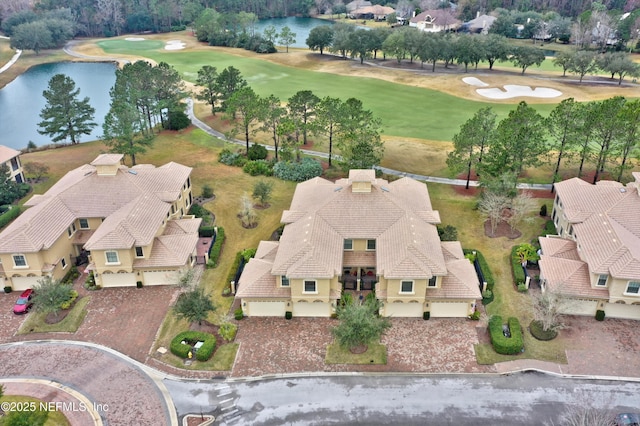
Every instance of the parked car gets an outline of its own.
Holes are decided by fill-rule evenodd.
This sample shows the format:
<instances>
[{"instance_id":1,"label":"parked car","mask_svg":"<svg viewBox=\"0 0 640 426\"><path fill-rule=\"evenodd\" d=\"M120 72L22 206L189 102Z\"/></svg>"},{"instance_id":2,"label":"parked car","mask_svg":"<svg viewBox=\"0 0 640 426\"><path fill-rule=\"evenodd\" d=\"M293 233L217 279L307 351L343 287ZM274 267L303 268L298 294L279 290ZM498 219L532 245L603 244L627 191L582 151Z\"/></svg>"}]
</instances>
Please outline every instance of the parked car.
<instances>
[{"instance_id":1,"label":"parked car","mask_svg":"<svg viewBox=\"0 0 640 426\"><path fill-rule=\"evenodd\" d=\"M621 413L616 415L614 425L617 426L640 426L640 413Z\"/></svg>"},{"instance_id":2,"label":"parked car","mask_svg":"<svg viewBox=\"0 0 640 426\"><path fill-rule=\"evenodd\" d=\"M26 313L30 310L33 305L32 299L35 293L32 289L28 289L23 291L17 300L14 306L13 310L14 314L22 314Z\"/></svg>"}]
</instances>

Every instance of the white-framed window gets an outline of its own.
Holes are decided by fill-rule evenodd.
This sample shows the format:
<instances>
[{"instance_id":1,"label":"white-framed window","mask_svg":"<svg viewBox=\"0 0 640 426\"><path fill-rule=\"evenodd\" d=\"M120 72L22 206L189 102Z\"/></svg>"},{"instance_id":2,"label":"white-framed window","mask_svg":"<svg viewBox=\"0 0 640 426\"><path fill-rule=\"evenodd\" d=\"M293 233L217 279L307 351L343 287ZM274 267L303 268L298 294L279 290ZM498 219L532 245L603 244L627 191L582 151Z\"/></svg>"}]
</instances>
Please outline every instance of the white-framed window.
<instances>
[{"instance_id":1,"label":"white-framed window","mask_svg":"<svg viewBox=\"0 0 640 426\"><path fill-rule=\"evenodd\" d=\"M22 254L16 254L12 256L13 258L14 266L18 268L24 268L28 267L26 256Z\"/></svg>"},{"instance_id":2,"label":"white-framed window","mask_svg":"<svg viewBox=\"0 0 640 426\"><path fill-rule=\"evenodd\" d=\"M400 293L414 293L414 281L410 280L404 280L406 281L401 281L400 289Z\"/></svg>"},{"instance_id":3,"label":"white-framed window","mask_svg":"<svg viewBox=\"0 0 640 426\"><path fill-rule=\"evenodd\" d=\"M369 250L371 251L376 249L376 240L374 239L371 239L367 240L367 250Z\"/></svg>"},{"instance_id":4,"label":"white-framed window","mask_svg":"<svg viewBox=\"0 0 640 426\"><path fill-rule=\"evenodd\" d=\"M141 258L145 256L144 255L143 247L137 246L135 248L135 255L137 258Z\"/></svg>"},{"instance_id":5,"label":"white-framed window","mask_svg":"<svg viewBox=\"0 0 640 426\"><path fill-rule=\"evenodd\" d=\"M80 229L90 229L89 227L89 223L87 218L80 218L79 221L79 225Z\"/></svg>"},{"instance_id":6,"label":"white-framed window","mask_svg":"<svg viewBox=\"0 0 640 426\"><path fill-rule=\"evenodd\" d=\"M608 275L604 274L600 275L599 274L598 280L596 284L596 286L601 287L606 287L608 278Z\"/></svg>"},{"instance_id":7,"label":"white-framed window","mask_svg":"<svg viewBox=\"0 0 640 426\"><path fill-rule=\"evenodd\" d=\"M288 287L290 286L290 282L289 278L283 275L282 277L281 275L281 286L284 287Z\"/></svg>"},{"instance_id":8,"label":"white-framed window","mask_svg":"<svg viewBox=\"0 0 640 426\"><path fill-rule=\"evenodd\" d=\"M304 283L304 289L303 293L317 293L317 284L315 280L305 280Z\"/></svg>"},{"instance_id":9,"label":"white-framed window","mask_svg":"<svg viewBox=\"0 0 640 426\"><path fill-rule=\"evenodd\" d=\"M118 252L116 251L106 251L105 253L106 259L106 263L109 264L118 264L119 262Z\"/></svg>"},{"instance_id":10,"label":"white-framed window","mask_svg":"<svg viewBox=\"0 0 640 426\"><path fill-rule=\"evenodd\" d=\"M625 294L636 295L640 295L640 282L630 281L629 281L626 288L625 293Z\"/></svg>"},{"instance_id":11,"label":"white-framed window","mask_svg":"<svg viewBox=\"0 0 640 426\"><path fill-rule=\"evenodd\" d=\"M436 287L437 285L437 278L436 276L432 276L429 280L428 283L428 287Z\"/></svg>"},{"instance_id":12,"label":"white-framed window","mask_svg":"<svg viewBox=\"0 0 640 426\"><path fill-rule=\"evenodd\" d=\"M345 239L343 245L344 250L353 250L353 240L351 239Z\"/></svg>"},{"instance_id":13,"label":"white-framed window","mask_svg":"<svg viewBox=\"0 0 640 426\"><path fill-rule=\"evenodd\" d=\"M68 234L70 238L74 233L75 233L76 229L75 223L72 223L68 229Z\"/></svg>"},{"instance_id":14,"label":"white-framed window","mask_svg":"<svg viewBox=\"0 0 640 426\"><path fill-rule=\"evenodd\" d=\"M61 258L61 261L62 269L66 269L67 265L67 263L65 259L66 258Z\"/></svg>"}]
</instances>

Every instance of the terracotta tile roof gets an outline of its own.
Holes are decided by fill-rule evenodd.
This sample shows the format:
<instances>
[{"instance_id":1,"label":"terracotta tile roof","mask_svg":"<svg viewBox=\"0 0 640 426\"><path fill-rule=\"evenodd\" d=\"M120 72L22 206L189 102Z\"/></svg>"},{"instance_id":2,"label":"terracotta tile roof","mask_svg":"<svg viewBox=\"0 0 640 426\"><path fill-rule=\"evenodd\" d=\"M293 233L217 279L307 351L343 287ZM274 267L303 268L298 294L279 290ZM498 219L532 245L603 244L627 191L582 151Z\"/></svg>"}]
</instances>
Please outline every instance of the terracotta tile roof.
<instances>
[{"instance_id":1,"label":"terracotta tile roof","mask_svg":"<svg viewBox=\"0 0 640 426\"><path fill-rule=\"evenodd\" d=\"M544 255L578 261L581 260L577 251L576 244L574 241L562 238L546 237L540 237L539 239L541 250Z\"/></svg>"},{"instance_id":2,"label":"terracotta tile roof","mask_svg":"<svg viewBox=\"0 0 640 426\"><path fill-rule=\"evenodd\" d=\"M124 156L123 154L101 154L95 159L90 164L94 166L99 166L119 164L122 160Z\"/></svg>"},{"instance_id":3,"label":"terracotta tile roof","mask_svg":"<svg viewBox=\"0 0 640 426\"><path fill-rule=\"evenodd\" d=\"M0 163L4 163L9 161L13 158L17 157L21 154L20 152L8 147L1 145L0 146Z\"/></svg>"},{"instance_id":4,"label":"terracotta tile roof","mask_svg":"<svg viewBox=\"0 0 640 426\"><path fill-rule=\"evenodd\" d=\"M426 10L415 16L410 19L410 23L416 23L420 22L425 21L428 16L431 17L432 22L438 25L452 27L460 25L463 22L456 18L450 10L444 9L435 9L433 10Z\"/></svg>"},{"instance_id":5,"label":"terracotta tile roof","mask_svg":"<svg viewBox=\"0 0 640 426\"><path fill-rule=\"evenodd\" d=\"M165 207L160 208L159 202L171 202L176 200L192 169L173 162L157 168L149 165L135 167L132 174L127 166L120 166L115 176L97 176L95 165L84 165L69 172L48 190L45 194L33 197L24 205L33 207L26 210L0 233L0 252L33 252L49 248L77 218L107 218L114 214L120 218L124 215L132 223L119 222L122 226L117 232L115 226L104 230L102 236L108 233L110 240L106 246L115 248L119 244L123 247L130 247L132 240L151 241L147 226L149 221L157 224L158 210L167 211ZM119 155L100 156L95 160L100 164L113 161ZM138 201L141 197L156 201ZM94 235L92 242L99 241L98 237ZM143 210L143 206L153 207Z\"/></svg>"},{"instance_id":6,"label":"terracotta tile roof","mask_svg":"<svg viewBox=\"0 0 640 426\"><path fill-rule=\"evenodd\" d=\"M556 184L556 190L562 203L562 210L567 218L572 224L578 244L580 258L587 263L591 272L599 274L610 274L618 278L640 279L640 207L640 196L637 189L640 178L640 174L634 172L636 182L623 186L617 182L603 181L593 185L576 178L571 179Z\"/></svg>"},{"instance_id":7,"label":"terracotta tile roof","mask_svg":"<svg viewBox=\"0 0 640 426\"><path fill-rule=\"evenodd\" d=\"M544 278L548 289L570 297L586 298L609 299L609 293L607 289L595 289L590 286L590 276L588 266L585 262L568 259L549 256L543 254L539 262L540 268Z\"/></svg>"},{"instance_id":8,"label":"terracotta tile roof","mask_svg":"<svg viewBox=\"0 0 640 426\"><path fill-rule=\"evenodd\" d=\"M236 297L241 298L290 298L291 294L290 288L280 287L277 283L277 277L271 273L272 262L264 259L252 258L245 266L239 281Z\"/></svg>"},{"instance_id":9,"label":"terracotta tile roof","mask_svg":"<svg viewBox=\"0 0 640 426\"><path fill-rule=\"evenodd\" d=\"M272 263L275 258L275 255L277 251L279 246L279 242L273 241L260 241L254 257L261 259L270 260Z\"/></svg>"},{"instance_id":10,"label":"terracotta tile roof","mask_svg":"<svg viewBox=\"0 0 640 426\"><path fill-rule=\"evenodd\" d=\"M195 251L198 242L197 225L198 227L202 219L184 219L180 220L172 220L168 221L164 234L154 239L152 251L149 257L145 259L136 259L134 262L134 268L164 267L179 267L187 264L190 255ZM195 233L190 230L194 224L196 225Z\"/></svg>"},{"instance_id":11,"label":"terracotta tile roof","mask_svg":"<svg viewBox=\"0 0 640 426\"><path fill-rule=\"evenodd\" d=\"M343 266L364 267L376 267L376 251L369 251L365 252L361 251L344 251L343 262Z\"/></svg>"},{"instance_id":12,"label":"terracotta tile roof","mask_svg":"<svg viewBox=\"0 0 640 426\"><path fill-rule=\"evenodd\" d=\"M456 241L452 242L442 242L441 246L445 255L447 272L443 278L440 288L427 288L426 293L426 298L447 299L481 299L478 277L472 264L468 259L464 258L464 254L460 242Z\"/></svg>"}]
</instances>

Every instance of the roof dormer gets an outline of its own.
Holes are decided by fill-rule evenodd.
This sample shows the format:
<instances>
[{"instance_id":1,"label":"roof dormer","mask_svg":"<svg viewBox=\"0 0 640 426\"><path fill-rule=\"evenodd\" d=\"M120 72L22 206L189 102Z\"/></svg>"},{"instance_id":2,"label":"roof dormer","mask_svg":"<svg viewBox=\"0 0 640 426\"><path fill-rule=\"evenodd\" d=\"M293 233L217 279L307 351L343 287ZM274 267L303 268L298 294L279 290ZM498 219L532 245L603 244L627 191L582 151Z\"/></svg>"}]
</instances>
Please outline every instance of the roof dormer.
<instances>
[{"instance_id":1,"label":"roof dormer","mask_svg":"<svg viewBox=\"0 0 640 426\"><path fill-rule=\"evenodd\" d=\"M92 166L96 167L96 171L99 176L115 176L121 164L122 158L125 156L122 154L100 154L94 161L90 163Z\"/></svg>"},{"instance_id":2,"label":"roof dormer","mask_svg":"<svg viewBox=\"0 0 640 426\"><path fill-rule=\"evenodd\" d=\"M371 193L371 187L376 178L375 177L375 170L369 169L357 169L349 171L349 176L348 180L351 185L353 193Z\"/></svg>"}]
</instances>

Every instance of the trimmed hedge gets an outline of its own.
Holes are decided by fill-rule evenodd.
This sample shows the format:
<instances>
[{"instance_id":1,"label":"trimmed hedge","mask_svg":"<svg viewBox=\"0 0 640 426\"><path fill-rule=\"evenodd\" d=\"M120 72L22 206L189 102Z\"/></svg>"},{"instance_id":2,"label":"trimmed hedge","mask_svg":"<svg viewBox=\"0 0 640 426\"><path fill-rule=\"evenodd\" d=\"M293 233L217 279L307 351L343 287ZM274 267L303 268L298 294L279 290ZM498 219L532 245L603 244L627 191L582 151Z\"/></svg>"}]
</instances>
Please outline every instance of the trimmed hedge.
<instances>
[{"instance_id":1,"label":"trimmed hedge","mask_svg":"<svg viewBox=\"0 0 640 426\"><path fill-rule=\"evenodd\" d=\"M209 260L213 267L217 266L217 264L222 248L225 239L225 235L224 228L218 226L218 230L216 240L211 249Z\"/></svg>"},{"instance_id":2,"label":"trimmed hedge","mask_svg":"<svg viewBox=\"0 0 640 426\"><path fill-rule=\"evenodd\" d=\"M304 158L299 162L281 161L275 164L273 171L273 175L283 180L301 182L321 175L323 171L321 163L314 159L308 158Z\"/></svg>"},{"instance_id":3,"label":"trimmed hedge","mask_svg":"<svg viewBox=\"0 0 640 426\"><path fill-rule=\"evenodd\" d=\"M181 333L180 333L171 341L170 348L171 352L175 355L182 358L188 358L188 353L193 350L192 345L183 344L180 342L185 341L190 342L193 344L198 341L202 341L203 345L195 352L195 356L198 361L207 361L211 356L215 350L216 342L215 336L208 333L193 331L186 331Z\"/></svg>"},{"instance_id":4,"label":"trimmed hedge","mask_svg":"<svg viewBox=\"0 0 640 426\"><path fill-rule=\"evenodd\" d=\"M493 289L495 284L495 280L492 273L490 268L485 258L481 252L477 250L469 249L463 249L463 254L472 254L474 250L476 253L476 258L478 262L486 283L487 283L486 290L489 290L491 293L490 297L485 298L483 293L483 298L482 302L484 306L492 302L494 299Z\"/></svg>"},{"instance_id":5,"label":"trimmed hedge","mask_svg":"<svg viewBox=\"0 0 640 426\"><path fill-rule=\"evenodd\" d=\"M501 316L492 316L489 321L489 330L492 344L496 352L500 354L511 355L522 353L524 347L523 342L522 329L517 318L513 317L509 318L507 323L512 337L508 338L503 335L503 321Z\"/></svg>"},{"instance_id":6,"label":"trimmed hedge","mask_svg":"<svg viewBox=\"0 0 640 426\"><path fill-rule=\"evenodd\" d=\"M517 245L512 247L510 256L514 281L515 285L524 284L525 282L525 276L520 259L520 257L515 253L518 247Z\"/></svg>"},{"instance_id":7,"label":"trimmed hedge","mask_svg":"<svg viewBox=\"0 0 640 426\"><path fill-rule=\"evenodd\" d=\"M595 315L595 319L598 321L604 321L605 317L605 311L603 310L597 310Z\"/></svg>"},{"instance_id":8,"label":"trimmed hedge","mask_svg":"<svg viewBox=\"0 0 640 426\"><path fill-rule=\"evenodd\" d=\"M11 206L13 207L1 215L0 216L0 228L4 227L5 226L20 215L22 209L18 206Z\"/></svg>"},{"instance_id":9,"label":"trimmed hedge","mask_svg":"<svg viewBox=\"0 0 640 426\"><path fill-rule=\"evenodd\" d=\"M199 237L211 237L215 234L214 226L201 226L198 230Z\"/></svg>"},{"instance_id":10,"label":"trimmed hedge","mask_svg":"<svg viewBox=\"0 0 640 426\"><path fill-rule=\"evenodd\" d=\"M552 220L547 220L544 227L543 236L550 235L557 235L557 231L554 224Z\"/></svg>"}]
</instances>

